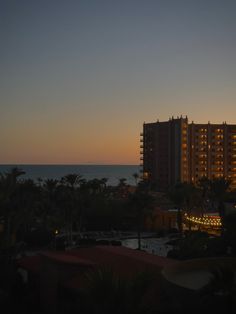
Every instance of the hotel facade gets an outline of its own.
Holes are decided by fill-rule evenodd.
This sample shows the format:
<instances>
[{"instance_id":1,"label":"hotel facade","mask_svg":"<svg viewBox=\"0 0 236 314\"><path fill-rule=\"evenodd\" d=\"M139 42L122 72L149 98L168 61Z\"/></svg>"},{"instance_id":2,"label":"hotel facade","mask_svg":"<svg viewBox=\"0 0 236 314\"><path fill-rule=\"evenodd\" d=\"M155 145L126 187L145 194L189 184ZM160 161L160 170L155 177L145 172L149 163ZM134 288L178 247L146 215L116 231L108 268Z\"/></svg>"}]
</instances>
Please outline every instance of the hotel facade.
<instances>
[{"instance_id":1,"label":"hotel facade","mask_svg":"<svg viewBox=\"0 0 236 314\"><path fill-rule=\"evenodd\" d=\"M210 124L212 123L202 124L188 123L188 118L183 116L175 118L173 117L164 122L144 123L140 141L141 155L143 178L154 183L161 189L166 189L178 182L190 182L196 184L200 178L205 177L212 179L222 177L231 180L231 188L236 188L236 125L230 125L225 122L221 124Z\"/></svg>"}]
</instances>

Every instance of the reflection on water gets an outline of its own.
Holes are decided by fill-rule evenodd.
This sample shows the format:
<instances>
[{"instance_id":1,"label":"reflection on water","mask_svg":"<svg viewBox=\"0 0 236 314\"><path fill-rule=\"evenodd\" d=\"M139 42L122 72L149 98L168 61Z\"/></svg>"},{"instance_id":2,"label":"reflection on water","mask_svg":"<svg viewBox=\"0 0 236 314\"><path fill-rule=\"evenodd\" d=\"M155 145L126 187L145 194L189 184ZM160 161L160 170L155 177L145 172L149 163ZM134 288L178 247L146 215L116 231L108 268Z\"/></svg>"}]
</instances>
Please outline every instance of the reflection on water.
<instances>
[{"instance_id":1,"label":"reflection on water","mask_svg":"<svg viewBox=\"0 0 236 314\"><path fill-rule=\"evenodd\" d=\"M141 249L149 253L154 254L160 256L166 257L168 252L174 247L172 245L168 245L167 242L171 239L167 238L148 238L146 239L141 239ZM128 239L122 240L122 245L129 248L136 249L138 248L138 239L136 238L134 239Z\"/></svg>"},{"instance_id":2,"label":"reflection on water","mask_svg":"<svg viewBox=\"0 0 236 314\"><path fill-rule=\"evenodd\" d=\"M209 271L203 270L194 270L196 271L190 270L192 271L178 273L174 274L173 275L172 281L178 285L195 290L198 290L202 288L208 284L212 277L212 275Z\"/></svg>"}]
</instances>

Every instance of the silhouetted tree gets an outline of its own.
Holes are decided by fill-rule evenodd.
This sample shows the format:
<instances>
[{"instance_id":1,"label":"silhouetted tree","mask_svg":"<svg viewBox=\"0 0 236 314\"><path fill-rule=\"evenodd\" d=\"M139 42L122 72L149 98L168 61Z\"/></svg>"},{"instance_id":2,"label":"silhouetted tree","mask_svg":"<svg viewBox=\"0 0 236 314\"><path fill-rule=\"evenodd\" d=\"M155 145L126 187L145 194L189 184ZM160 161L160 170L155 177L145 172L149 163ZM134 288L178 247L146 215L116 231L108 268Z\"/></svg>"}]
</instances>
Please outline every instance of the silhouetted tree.
<instances>
[{"instance_id":1,"label":"silhouetted tree","mask_svg":"<svg viewBox=\"0 0 236 314\"><path fill-rule=\"evenodd\" d=\"M131 207L134 211L136 217L137 225L138 246L139 251L141 248L141 230L145 220L145 216L151 211L154 200L153 196L151 196L150 192L144 181L140 181L137 188L134 193L133 192L130 196L130 205Z\"/></svg>"},{"instance_id":2,"label":"silhouetted tree","mask_svg":"<svg viewBox=\"0 0 236 314\"><path fill-rule=\"evenodd\" d=\"M138 184L139 174L137 173L135 173L132 175L135 181L135 185L137 186Z\"/></svg>"},{"instance_id":3,"label":"silhouetted tree","mask_svg":"<svg viewBox=\"0 0 236 314\"><path fill-rule=\"evenodd\" d=\"M18 178L26 172L18 168L13 168L4 174L1 174L0 179L0 215L4 223L3 234L3 245L6 247L10 247L13 242L13 236L14 232L13 229L15 229L17 212L19 211L19 201L17 198L19 195L18 191L19 187Z\"/></svg>"},{"instance_id":4,"label":"silhouetted tree","mask_svg":"<svg viewBox=\"0 0 236 314\"><path fill-rule=\"evenodd\" d=\"M224 201L226 194L229 189L230 185L230 181L223 178L218 178L210 181L210 194L214 204L215 202L217 207L219 214L221 218L222 226L221 231L222 235L223 235L225 227L225 206Z\"/></svg>"}]
</instances>

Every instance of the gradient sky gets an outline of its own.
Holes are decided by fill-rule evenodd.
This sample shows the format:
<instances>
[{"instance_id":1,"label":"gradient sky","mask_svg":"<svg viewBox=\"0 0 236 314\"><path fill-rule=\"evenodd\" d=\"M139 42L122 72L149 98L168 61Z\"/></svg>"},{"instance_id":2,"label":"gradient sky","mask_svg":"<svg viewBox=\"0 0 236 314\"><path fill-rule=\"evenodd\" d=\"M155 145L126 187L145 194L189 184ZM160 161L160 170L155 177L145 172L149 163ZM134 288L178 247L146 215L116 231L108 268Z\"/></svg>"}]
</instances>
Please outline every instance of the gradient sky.
<instances>
[{"instance_id":1,"label":"gradient sky","mask_svg":"<svg viewBox=\"0 0 236 314\"><path fill-rule=\"evenodd\" d=\"M187 115L190 121L205 123L209 120L214 123L225 121L236 124L236 1L223 0L60 0L0 0L0 36L1 40L0 59L0 163L74 163L139 164L139 136L143 122L152 122L157 119L166 120L173 115Z\"/></svg>"}]
</instances>

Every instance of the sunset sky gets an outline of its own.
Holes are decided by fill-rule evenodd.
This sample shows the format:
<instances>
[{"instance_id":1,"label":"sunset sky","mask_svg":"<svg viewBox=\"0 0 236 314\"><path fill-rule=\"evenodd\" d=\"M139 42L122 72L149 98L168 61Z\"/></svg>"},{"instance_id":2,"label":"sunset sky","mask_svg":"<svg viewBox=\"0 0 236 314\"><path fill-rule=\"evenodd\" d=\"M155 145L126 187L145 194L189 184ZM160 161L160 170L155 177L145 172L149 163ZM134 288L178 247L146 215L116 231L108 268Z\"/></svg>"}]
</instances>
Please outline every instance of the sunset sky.
<instances>
[{"instance_id":1,"label":"sunset sky","mask_svg":"<svg viewBox=\"0 0 236 314\"><path fill-rule=\"evenodd\" d=\"M1 39L0 60L0 164L75 164L83 163L106 164L139 164L139 136L144 121L168 120L169 116L187 115L190 121L220 123L224 121L236 124L236 1L231 0L82 0L1 0L0 5L0 35Z\"/></svg>"}]
</instances>

